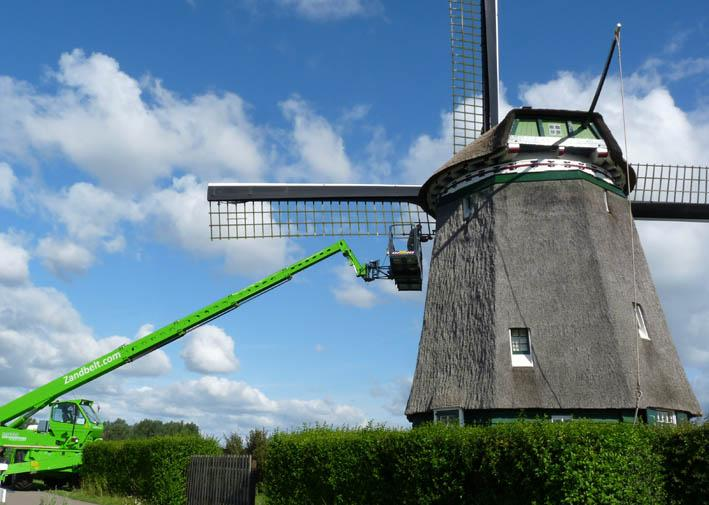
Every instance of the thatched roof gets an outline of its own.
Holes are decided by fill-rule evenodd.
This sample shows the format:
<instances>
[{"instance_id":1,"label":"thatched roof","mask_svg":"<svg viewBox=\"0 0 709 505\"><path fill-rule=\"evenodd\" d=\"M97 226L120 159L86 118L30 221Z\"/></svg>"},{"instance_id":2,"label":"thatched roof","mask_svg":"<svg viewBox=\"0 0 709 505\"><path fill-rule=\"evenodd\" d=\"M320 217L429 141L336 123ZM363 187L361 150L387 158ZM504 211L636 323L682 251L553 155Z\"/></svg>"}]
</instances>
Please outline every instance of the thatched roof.
<instances>
[{"instance_id":1,"label":"thatched roof","mask_svg":"<svg viewBox=\"0 0 709 505\"><path fill-rule=\"evenodd\" d=\"M431 208L431 192L435 193L437 188L458 176L464 171L476 170L478 164L482 164L506 150L511 130L516 118L555 118L572 121L586 121L590 119L596 127L601 137L608 149L611 162L625 174L627 164L623 158L621 149L599 113L595 112L590 115L585 111L579 111L548 109L519 108L511 110L500 123L483 134L455 155L434 173L423 185L419 194L419 202L425 210L435 216L435 209ZM635 174L631 167L630 172L630 184L624 183L623 188L627 195L635 185Z\"/></svg>"}]
</instances>

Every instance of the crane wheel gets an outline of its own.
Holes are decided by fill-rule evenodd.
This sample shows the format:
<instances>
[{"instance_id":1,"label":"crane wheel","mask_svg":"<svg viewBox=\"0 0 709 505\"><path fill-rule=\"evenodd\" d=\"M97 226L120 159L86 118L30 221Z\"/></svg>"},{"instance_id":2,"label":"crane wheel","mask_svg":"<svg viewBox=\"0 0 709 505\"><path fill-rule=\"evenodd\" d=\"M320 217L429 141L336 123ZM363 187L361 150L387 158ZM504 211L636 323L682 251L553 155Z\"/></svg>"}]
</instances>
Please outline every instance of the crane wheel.
<instances>
[{"instance_id":1,"label":"crane wheel","mask_svg":"<svg viewBox=\"0 0 709 505\"><path fill-rule=\"evenodd\" d=\"M21 474L17 474L13 476L11 487L15 490L20 491L26 491L31 489L33 485L33 480L31 475L26 473Z\"/></svg>"}]
</instances>

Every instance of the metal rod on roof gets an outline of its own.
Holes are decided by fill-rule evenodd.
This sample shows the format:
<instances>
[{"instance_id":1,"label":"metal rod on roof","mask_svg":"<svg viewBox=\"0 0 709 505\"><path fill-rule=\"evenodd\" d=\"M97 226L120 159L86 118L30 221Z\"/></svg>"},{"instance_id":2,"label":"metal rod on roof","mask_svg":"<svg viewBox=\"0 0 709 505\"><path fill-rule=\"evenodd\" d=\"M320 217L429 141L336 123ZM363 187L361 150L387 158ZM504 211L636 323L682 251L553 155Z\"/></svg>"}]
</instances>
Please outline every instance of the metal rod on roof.
<instances>
[{"instance_id":1,"label":"metal rod on roof","mask_svg":"<svg viewBox=\"0 0 709 505\"><path fill-rule=\"evenodd\" d=\"M621 24L619 22L616 26L613 39L603 72L599 81L592 103L589 110L589 115L594 111L606 78L609 68L617 43L618 36L621 28Z\"/></svg>"}]
</instances>

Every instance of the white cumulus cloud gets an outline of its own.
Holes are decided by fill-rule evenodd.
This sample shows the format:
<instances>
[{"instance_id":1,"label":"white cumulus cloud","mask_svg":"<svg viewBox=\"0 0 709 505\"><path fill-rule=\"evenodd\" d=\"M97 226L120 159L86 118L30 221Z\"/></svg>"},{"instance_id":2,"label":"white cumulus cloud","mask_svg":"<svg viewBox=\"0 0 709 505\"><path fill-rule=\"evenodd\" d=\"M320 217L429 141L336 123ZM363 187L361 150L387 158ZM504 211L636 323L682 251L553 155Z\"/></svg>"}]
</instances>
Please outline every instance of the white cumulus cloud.
<instances>
[{"instance_id":1,"label":"white cumulus cloud","mask_svg":"<svg viewBox=\"0 0 709 505\"><path fill-rule=\"evenodd\" d=\"M695 164L709 161L702 140L709 132L709 124L692 122L690 115L676 104L669 90L657 81L656 76L638 73L630 75L626 82L626 94L625 101L628 129L629 155L631 161ZM567 72L560 72L556 78L548 82L528 85L523 88L520 97L525 105L542 108L561 108L584 110L588 108L596 88L596 79ZM623 127L620 91L618 78L611 76L607 80L596 110L601 113L621 146L623 142Z\"/></svg>"},{"instance_id":2,"label":"white cumulus cloud","mask_svg":"<svg viewBox=\"0 0 709 505\"><path fill-rule=\"evenodd\" d=\"M452 113L442 113L439 131L437 135L421 134L411 144L402 162L403 173L407 184L423 183L446 161L452 156Z\"/></svg>"},{"instance_id":3,"label":"white cumulus cloud","mask_svg":"<svg viewBox=\"0 0 709 505\"><path fill-rule=\"evenodd\" d=\"M289 175L296 176L305 180L316 180L326 182L347 182L353 178L353 170L349 159L345 151L345 146L342 138L328 121L314 112L307 103L298 97L293 97L281 103L281 109L286 118L293 122L292 140L294 153L298 159L297 172Z\"/></svg>"},{"instance_id":4,"label":"white cumulus cloud","mask_svg":"<svg viewBox=\"0 0 709 505\"><path fill-rule=\"evenodd\" d=\"M20 284L26 282L29 277L29 269L28 264L30 256L28 252L13 239L10 235L4 234L0 234L0 284Z\"/></svg>"},{"instance_id":5,"label":"white cumulus cloud","mask_svg":"<svg viewBox=\"0 0 709 505\"><path fill-rule=\"evenodd\" d=\"M289 262L289 255L293 247L286 239L260 239L211 241L209 237L209 205L206 199L206 184L200 184L192 175L173 180L171 187L158 191L147 197L141 204L153 227L155 237L166 243L175 244L190 252L203 256L223 256L227 272L256 276L263 275L281 268Z\"/></svg>"},{"instance_id":6,"label":"white cumulus cloud","mask_svg":"<svg viewBox=\"0 0 709 505\"><path fill-rule=\"evenodd\" d=\"M351 266L345 264L336 271L339 281L338 285L331 290L338 302L347 305L351 305L361 308L370 308L374 306L377 300L377 297L370 287L360 278L356 277Z\"/></svg>"},{"instance_id":7,"label":"white cumulus cloud","mask_svg":"<svg viewBox=\"0 0 709 505\"><path fill-rule=\"evenodd\" d=\"M43 154L60 153L110 190L143 192L158 180L170 176L176 168L187 169L205 176L259 179L264 162L261 152L261 133L249 120L243 99L231 93L208 93L184 99L165 89L157 79L137 79L121 70L117 61L106 54L96 53L89 55L78 49L60 56L58 68L49 77L59 87L55 94L42 93L26 83L0 76L0 149L19 157L32 156L36 151Z\"/></svg>"},{"instance_id":8,"label":"white cumulus cloud","mask_svg":"<svg viewBox=\"0 0 709 505\"><path fill-rule=\"evenodd\" d=\"M44 266L54 274L63 278L68 278L74 275L84 273L90 268L94 261L94 256L89 250L73 242L66 240L60 240L53 237L45 237L39 241L36 251L37 256L41 258Z\"/></svg>"},{"instance_id":9,"label":"white cumulus cloud","mask_svg":"<svg viewBox=\"0 0 709 505\"><path fill-rule=\"evenodd\" d=\"M42 203L52 214L53 219L63 224L71 237L86 244L97 245L102 241L113 242L119 233L119 223L124 222L137 222L143 219L143 213L138 203L129 198L119 196L111 191L86 182L79 182L56 193L47 193L42 196Z\"/></svg>"},{"instance_id":10,"label":"white cumulus cloud","mask_svg":"<svg viewBox=\"0 0 709 505\"><path fill-rule=\"evenodd\" d=\"M164 387L142 387L139 395L125 395L118 402L125 402L128 397L137 399L130 408L144 416L189 420L195 422L208 433L222 434L225 426L229 426L230 430L245 432L253 428L291 428L300 426L304 423L326 423L340 426L345 425L358 426L366 423L366 417L361 410L353 406L324 399L272 399L259 389L244 382L231 380L223 377L203 376L196 380L180 381ZM120 405L113 405L112 411L120 411Z\"/></svg>"},{"instance_id":11,"label":"white cumulus cloud","mask_svg":"<svg viewBox=\"0 0 709 505\"><path fill-rule=\"evenodd\" d=\"M15 196L15 190L18 180L10 166L6 163L0 161L0 207L12 208L16 205Z\"/></svg>"},{"instance_id":12,"label":"white cumulus cloud","mask_svg":"<svg viewBox=\"0 0 709 505\"><path fill-rule=\"evenodd\" d=\"M203 325L192 332L182 350L181 355L188 369L200 373L224 373L236 371L239 366L239 361L235 353L233 339L220 328L213 325Z\"/></svg>"},{"instance_id":13,"label":"white cumulus cloud","mask_svg":"<svg viewBox=\"0 0 709 505\"><path fill-rule=\"evenodd\" d=\"M371 0L277 0L278 4L284 7L293 9L296 13L309 20L320 21L340 20L353 17L375 15L381 13L383 9L379 1Z\"/></svg>"}]
</instances>

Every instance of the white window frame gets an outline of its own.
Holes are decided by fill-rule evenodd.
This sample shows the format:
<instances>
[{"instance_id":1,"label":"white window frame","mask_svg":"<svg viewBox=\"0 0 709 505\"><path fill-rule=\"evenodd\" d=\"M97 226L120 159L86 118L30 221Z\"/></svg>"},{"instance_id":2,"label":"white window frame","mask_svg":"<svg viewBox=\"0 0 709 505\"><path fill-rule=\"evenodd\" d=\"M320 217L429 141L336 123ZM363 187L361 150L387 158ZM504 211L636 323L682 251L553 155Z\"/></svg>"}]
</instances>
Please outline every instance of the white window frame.
<instances>
[{"instance_id":1,"label":"white window frame","mask_svg":"<svg viewBox=\"0 0 709 505\"><path fill-rule=\"evenodd\" d=\"M439 423L438 414L440 412L446 412L456 410L458 411L458 421L460 426L464 426L464 418L463 409L458 407L449 407L445 408L439 408L433 410L434 418L434 423Z\"/></svg>"},{"instance_id":2,"label":"white window frame","mask_svg":"<svg viewBox=\"0 0 709 505\"><path fill-rule=\"evenodd\" d=\"M512 327L508 329L508 334L510 346L510 351L511 363L513 367L533 367L534 365L532 349L532 345L531 332L529 328L519 327ZM512 330L517 330L524 329L528 333L526 334L529 346L529 354L515 354L512 349Z\"/></svg>"},{"instance_id":3,"label":"white window frame","mask_svg":"<svg viewBox=\"0 0 709 505\"><path fill-rule=\"evenodd\" d=\"M574 419L573 418L571 414L560 414L556 415L551 415L550 421L553 423L560 422L570 422Z\"/></svg>"},{"instance_id":4,"label":"white window frame","mask_svg":"<svg viewBox=\"0 0 709 505\"><path fill-rule=\"evenodd\" d=\"M660 410L656 408L656 424L675 425L677 424L676 415L674 411ZM662 420L660 417L662 414Z\"/></svg>"},{"instance_id":5,"label":"white window frame","mask_svg":"<svg viewBox=\"0 0 709 505\"><path fill-rule=\"evenodd\" d=\"M645 315L643 310L641 304L637 303L633 303L633 309L635 317L637 331L640 338L644 340L651 340L647 328Z\"/></svg>"}]
</instances>

